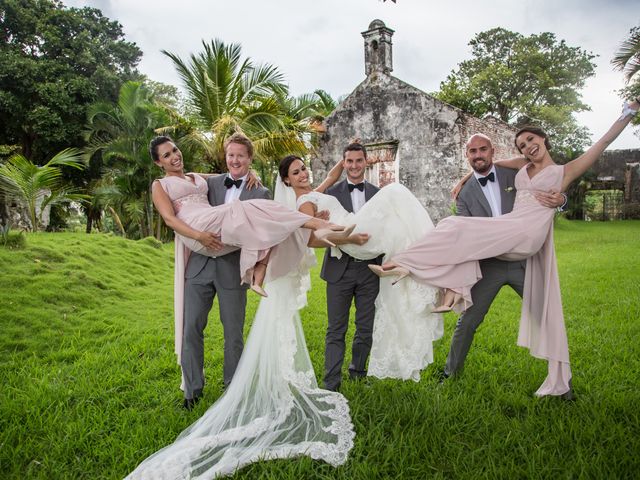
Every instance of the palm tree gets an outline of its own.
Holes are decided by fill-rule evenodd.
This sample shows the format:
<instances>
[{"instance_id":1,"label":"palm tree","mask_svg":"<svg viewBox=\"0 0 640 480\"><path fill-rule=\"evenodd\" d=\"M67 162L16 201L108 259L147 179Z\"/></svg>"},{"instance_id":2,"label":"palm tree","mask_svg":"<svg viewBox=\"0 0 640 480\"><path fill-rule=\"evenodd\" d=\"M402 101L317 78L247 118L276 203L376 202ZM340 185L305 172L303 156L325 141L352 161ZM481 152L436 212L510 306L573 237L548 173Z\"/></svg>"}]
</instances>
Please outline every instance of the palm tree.
<instances>
[{"instance_id":1,"label":"palm tree","mask_svg":"<svg viewBox=\"0 0 640 480\"><path fill-rule=\"evenodd\" d=\"M268 64L254 65L250 59L241 59L241 46L237 44L225 45L222 41L214 40L210 43L203 42L203 51L198 54L191 54L188 63L168 51L162 51L173 61L186 89L188 102L198 128L181 140L186 147L197 143L205 152L208 160L218 172L223 169L224 161L223 143L227 137L236 132L240 132L251 138L255 148L255 158L259 161L264 161L290 153L304 154L307 150L302 134L309 129L303 122L289 116L282 106L282 99L288 97L288 89L281 74L276 67Z\"/></svg>"},{"instance_id":2,"label":"palm tree","mask_svg":"<svg viewBox=\"0 0 640 480\"><path fill-rule=\"evenodd\" d=\"M110 185L109 206L115 209L126 227L127 232L131 235L145 237L153 234L155 217L151 196L151 184L157 177L158 172L148 153L149 142L156 134L156 129L168 125L171 120L166 108L155 104L151 92L140 82L126 82L121 88L117 104L99 102L89 108L86 137L89 142L87 153L93 155L100 151L107 165L106 177Z\"/></svg>"},{"instance_id":3,"label":"palm tree","mask_svg":"<svg viewBox=\"0 0 640 480\"><path fill-rule=\"evenodd\" d=\"M640 70L640 25L631 29L629 33L629 38L623 41L611 62L616 69L623 71L627 84Z\"/></svg>"},{"instance_id":4,"label":"palm tree","mask_svg":"<svg viewBox=\"0 0 640 480\"><path fill-rule=\"evenodd\" d=\"M42 222L42 214L47 206L78 200L84 200L86 196L74 192L66 187L62 180L62 171L61 167L65 166L80 169L84 168L82 153L75 149L65 149L57 154L43 166L38 166L34 164L24 156L19 154L14 155L4 164L0 166L0 192L9 198L13 198L24 205L30 218L33 231L37 231Z\"/></svg>"}]
</instances>

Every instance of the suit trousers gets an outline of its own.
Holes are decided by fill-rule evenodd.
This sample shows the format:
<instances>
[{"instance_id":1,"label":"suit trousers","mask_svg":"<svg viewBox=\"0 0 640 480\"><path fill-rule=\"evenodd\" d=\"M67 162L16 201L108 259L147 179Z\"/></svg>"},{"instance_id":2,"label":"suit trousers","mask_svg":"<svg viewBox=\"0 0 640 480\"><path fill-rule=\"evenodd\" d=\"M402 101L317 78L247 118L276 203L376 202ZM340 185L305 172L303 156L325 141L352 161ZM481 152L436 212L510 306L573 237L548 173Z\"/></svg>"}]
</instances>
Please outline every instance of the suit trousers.
<instances>
[{"instance_id":1,"label":"suit trousers","mask_svg":"<svg viewBox=\"0 0 640 480\"><path fill-rule=\"evenodd\" d=\"M522 298L525 273L525 262L516 261L512 262L492 258L480 261L483 278L474 285L471 291L473 305L459 317L453 336L445 368L445 375L455 375L461 371L473 340L474 335L477 329L483 321L494 299L502 287L508 285Z\"/></svg>"},{"instance_id":2,"label":"suit trousers","mask_svg":"<svg viewBox=\"0 0 640 480\"><path fill-rule=\"evenodd\" d=\"M375 317L375 300L379 291L379 278L369 270L368 265L377 261L357 261L350 258L346 269L341 279L337 282L327 283L327 301L328 323L325 346L325 369L324 382L325 388L332 390L338 389L341 383L341 373L345 352L345 338L348 326L351 303L355 300L356 313L355 318L355 332L352 345L352 359L349 369L351 377L362 377L366 375L366 363L371 349L374 317Z\"/></svg>"},{"instance_id":3,"label":"suit trousers","mask_svg":"<svg viewBox=\"0 0 640 480\"><path fill-rule=\"evenodd\" d=\"M217 264L215 258L208 258L205 266L194 278L185 278L184 319L184 328L181 363L185 383L184 398L193 398L194 392L203 388L204 384L204 330L207 324L208 315L213 303L215 295L218 295L221 321L223 325L224 337L224 352L223 379L225 386L231 382L243 350L243 331L247 293L246 288L239 286L232 288L225 288L217 279Z\"/></svg>"}]
</instances>

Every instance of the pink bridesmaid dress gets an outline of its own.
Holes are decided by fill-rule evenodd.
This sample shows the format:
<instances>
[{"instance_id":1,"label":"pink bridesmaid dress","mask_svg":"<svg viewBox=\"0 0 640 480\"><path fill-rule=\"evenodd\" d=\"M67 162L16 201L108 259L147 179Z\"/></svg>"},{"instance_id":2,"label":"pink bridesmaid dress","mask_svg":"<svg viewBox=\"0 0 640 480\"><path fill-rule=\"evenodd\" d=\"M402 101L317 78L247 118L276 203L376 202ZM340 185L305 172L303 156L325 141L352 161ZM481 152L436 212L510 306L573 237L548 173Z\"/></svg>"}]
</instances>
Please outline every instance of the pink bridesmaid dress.
<instances>
[{"instance_id":1,"label":"pink bridesmaid dress","mask_svg":"<svg viewBox=\"0 0 640 480\"><path fill-rule=\"evenodd\" d=\"M268 278L274 278L285 274L298 265L304 254L311 230L300 228L310 217L271 200L259 199L232 202L213 207L208 203L208 184L199 174L187 174L186 178L170 176L159 179L160 184L171 200L177 217L192 228L201 231L206 231L221 234L221 240L225 245L222 250L216 251L207 250L200 242L175 233L175 246L174 308L175 318L175 350L180 362L183 331L184 285L184 274L190 252L211 256L219 256L241 249L240 258L240 273L243 283L250 283L254 265L272 249L269 264Z\"/></svg>"},{"instance_id":2,"label":"pink bridesmaid dress","mask_svg":"<svg viewBox=\"0 0 640 480\"><path fill-rule=\"evenodd\" d=\"M555 210L540 205L533 195L535 191L561 191L564 168L561 164L548 166L533 177L529 177L527 165L518 172L515 181L517 193L513 211L508 214L492 218L453 216L444 219L422 239L390 259L394 263L409 270L414 279L433 286L451 289L461 294L467 305L471 303L470 289L481 277L478 260L495 257L507 260L527 260L518 345L528 348L533 356L548 361L548 375L536 395L560 395L569 391L571 376L567 338L565 329L556 259L553 238L553 220Z\"/></svg>"}]
</instances>

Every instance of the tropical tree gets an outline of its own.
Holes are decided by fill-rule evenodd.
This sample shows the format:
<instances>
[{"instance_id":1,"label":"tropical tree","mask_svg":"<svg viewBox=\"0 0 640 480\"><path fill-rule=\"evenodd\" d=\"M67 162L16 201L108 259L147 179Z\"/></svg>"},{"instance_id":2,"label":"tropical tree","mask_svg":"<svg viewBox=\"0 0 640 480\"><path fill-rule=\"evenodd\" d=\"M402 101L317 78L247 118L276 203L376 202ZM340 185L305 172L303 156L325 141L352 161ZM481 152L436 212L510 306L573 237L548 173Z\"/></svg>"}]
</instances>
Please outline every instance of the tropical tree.
<instances>
[{"instance_id":1,"label":"tropical tree","mask_svg":"<svg viewBox=\"0 0 640 480\"><path fill-rule=\"evenodd\" d=\"M135 68L142 54L135 44L125 41L121 25L103 16L100 10L87 7L81 9L65 7L59 0L1 0L0 5L0 126L0 144L19 145L24 156L41 166L50 156L51 152L57 152L68 146L83 146L82 134L86 119L87 106L99 100L115 101L120 86L124 81L137 78L138 74Z\"/></svg>"},{"instance_id":2,"label":"tropical tree","mask_svg":"<svg viewBox=\"0 0 640 480\"><path fill-rule=\"evenodd\" d=\"M288 89L281 74L276 67L268 64L255 65L249 58L242 59L241 46L237 44L225 44L217 39L209 43L203 42L203 52L192 54L187 62L172 53L163 51L173 62L186 89L187 103L196 127L182 139L183 146L200 146L213 171L223 171L224 163L223 145L226 138L236 132L242 132L254 142L256 160L264 162L291 152L303 155L308 151L303 136L309 131L308 124L290 116L283 106L288 98Z\"/></svg>"},{"instance_id":3,"label":"tropical tree","mask_svg":"<svg viewBox=\"0 0 640 480\"><path fill-rule=\"evenodd\" d=\"M629 37L623 41L611 62L615 68L622 71L627 82L630 82L637 73L640 72L640 26L636 26L631 29L629 33Z\"/></svg>"},{"instance_id":4,"label":"tropical tree","mask_svg":"<svg viewBox=\"0 0 640 480\"><path fill-rule=\"evenodd\" d=\"M582 102L580 91L588 78L594 75L594 55L578 47L571 47L563 40L558 41L553 33L547 32L526 36L499 27L476 35L470 42L473 57L460 63L458 69L451 72L436 94L438 98L477 116L492 115L506 122L517 125L534 122L540 124L554 134L554 150L568 156L579 150L589 141L588 130L578 126L574 113L590 109Z\"/></svg>"},{"instance_id":5,"label":"tropical tree","mask_svg":"<svg viewBox=\"0 0 640 480\"><path fill-rule=\"evenodd\" d=\"M75 149L65 149L56 155L43 166L37 166L24 156L20 154L13 155L5 164L0 165L0 192L7 198L15 199L24 206L29 216L33 231L37 231L42 223L42 214L48 206L74 201L83 201L87 196L79 194L68 188L62 180L62 167L70 167L78 169L84 169L83 157L81 152Z\"/></svg>"},{"instance_id":6,"label":"tropical tree","mask_svg":"<svg viewBox=\"0 0 640 480\"><path fill-rule=\"evenodd\" d=\"M626 99L631 98L636 98L640 96L640 26L636 26L630 30L628 38L622 42L612 61L614 68L622 71L627 83L626 87L619 92L622 97ZM636 117L633 121L636 125L640 124L640 118Z\"/></svg>"},{"instance_id":7,"label":"tropical tree","mask_svg":"<svg viewBox=\"0 0 640 480\"><path fill-rule=\"evenodd\" d=\"M128 235L144 237L153 235L157 218L154 213L151 195L151 184L157 177L159 172L149 156L148 149L149 142L156 134L157 129L171 124L172 118L169 110L156 104L149 89L139 82L127 82L121 88L117 104L99 102L89 108L86 136L88 143L86 153L93 157L100 153L104 163L102 180L94 185L94 192L100 200L99 205L117 214L117 222L121 222Z\"/></svg>"}]
</instances>

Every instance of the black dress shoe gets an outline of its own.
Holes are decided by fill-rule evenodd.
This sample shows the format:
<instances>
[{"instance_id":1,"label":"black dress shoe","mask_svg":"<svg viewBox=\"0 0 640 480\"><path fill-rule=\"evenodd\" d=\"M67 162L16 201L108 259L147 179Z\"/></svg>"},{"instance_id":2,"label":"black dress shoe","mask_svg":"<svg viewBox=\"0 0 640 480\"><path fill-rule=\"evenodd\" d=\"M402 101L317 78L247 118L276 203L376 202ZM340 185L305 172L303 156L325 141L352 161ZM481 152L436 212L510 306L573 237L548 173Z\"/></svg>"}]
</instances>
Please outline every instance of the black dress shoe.
<instances>
[{"instance_id":1,"label":"black dress shoe","mask_svg":"<svg viewBox=\"0 0 640 480\"><path fill-rule=\"evenodd\" d=\"M443 384L445 381L451 377L452 376L443 369L436 371L436 380L437 378L439 384Z\"/></svg>"},{"instance_id":2,"label":"black dress shoe","mask_svg":"<svg viewBox=\"0 0 640 480\"><path fill-rule=\"evenodd\" d=\"M189 411L193 409L198 402L202 397L198 396L193 398L188 399L184 399L183 404L183 408Z\"/></svg>"}]
</instances>

